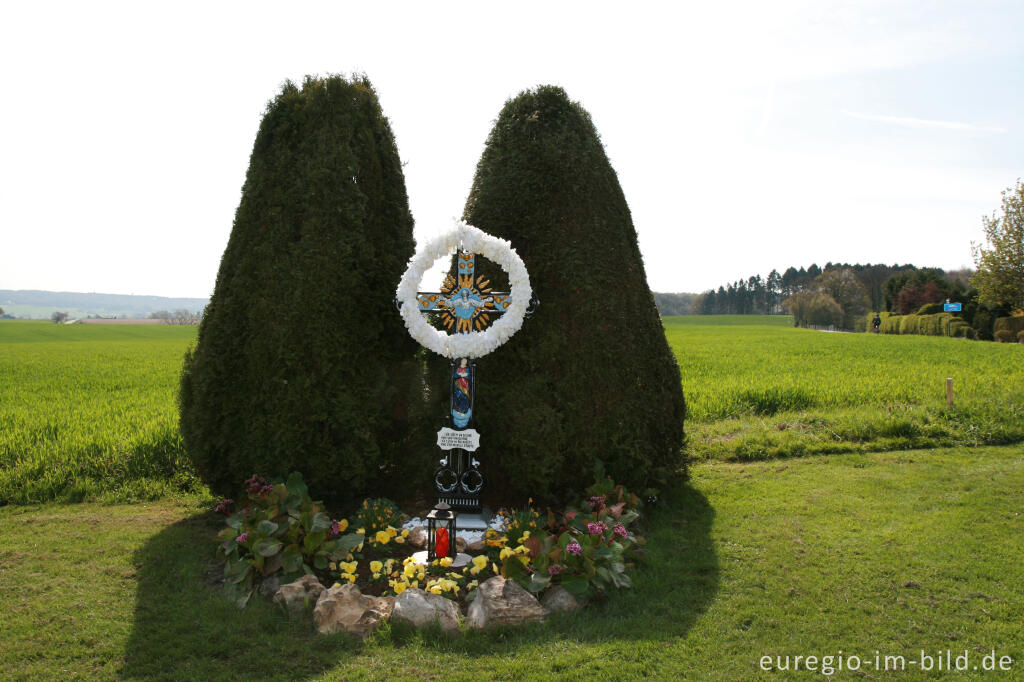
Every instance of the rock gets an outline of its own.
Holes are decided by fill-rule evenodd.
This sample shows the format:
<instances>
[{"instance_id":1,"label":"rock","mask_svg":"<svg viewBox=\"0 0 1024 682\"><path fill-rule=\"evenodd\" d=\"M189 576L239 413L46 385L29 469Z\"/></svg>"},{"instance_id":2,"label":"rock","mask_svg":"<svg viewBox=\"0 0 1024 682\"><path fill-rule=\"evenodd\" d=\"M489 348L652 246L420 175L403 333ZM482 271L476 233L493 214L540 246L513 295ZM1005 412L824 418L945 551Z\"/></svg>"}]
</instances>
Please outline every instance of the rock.
<instances>
[{"instance_id":1,"label":"rock","mask_svg":"<svg viewBox=\"0 0 1024 682\"><path fill-rule=\"evenodd\" d=\"M280 577L275 575L264 579L260 584L258 592L262 597L269 598L273 598L280 587Z\"/></svg>"},{"instance_id":2,"label":"rock","mask_svg":"<svg viewBox=\"0 0 1024 682\"><path fill-rule=\"evenodd\" d=\"M499 576L494 576L479 585L477 596L468 609L467 625L472 628L489 629L494 627L515 626L544 620L545 611L535 597L513 580L507 580Z\"/></svg>"},{"instance_id":3,"label":"rock","mask_svg":"<svg viewBox=\"0 0 1024 682\"><path fill-rule=\"evenodd\" d=\"M484 553L484 544L482 540L470 543L466 546L466 552L472 555L478 555Z\"/></svg>"},{"instance_id":4,"label":"rock","mask_svg":"<svg viewBox=\"0 0 1024 682\"><path fill-rule=\"evenodd\" d=\"M351 583L337 585L323 592L317 602L313 614L316 627L321 634L331 634L339 632L345 632L364 638L390 616L394 607L394 597L374 597L362 594L357 586Z\"/></svg>"},{"instance_id":5,"label":"rock","mask_svg":"<svg viewBox=\"0 0 1024 682\"><path fill-rule=\"evenodd\" d=\"M404 622L418 628L427 627L437 623L446 635L455 636L459 634L458 624L460 613L458 606L455 602L438 595L426 592L420 589L413 588L406 590L395 598L394 610L392 617L393 622Z\"/></svg>"},{"instance_id":6,"label":"rock","mask_svg":"<svg viewBox=\"0 0 1024 682\"><path fill-rule=\"evenodd\" d=\"M467 545L467 543L465 539L459 536L456 536L456 541L455 541L457 553L465 552Z\"/></svg>"},{"instance_id":7,"label":"rock","mask_svg":"<svg viewBox=\"0 0 1024 682\"><path fill-rule=\"evenodd\" d=\"M547 615L558 612L572 612L580 609L582 605L574 596L563 587L559 585L554 585L545 592L540 601L542 607Z\"/></svg>"},{"instance_id":8,"label":"rock","mask_svg":"<svg viewBox=\"0 0 1024 682\"><path fill-rule=\"evenodd\" d=\"M409 535L406 539L406 543L411 547L415 549L424 549L427 541L427 531L425 526L419 526L412 529Z\"/></svg>"},{"instance_id":9,"label":"rock","mask_svg":"<svg viewBox=\"0 0 1024 682\"><path fill-rule=\"evenodd\" d=\"M291 618L303 615L315 604L325 588L315 577L307 574L294 582L280 587L274 594L273 601L284 609Z\"/></svg>"}]
</instances>

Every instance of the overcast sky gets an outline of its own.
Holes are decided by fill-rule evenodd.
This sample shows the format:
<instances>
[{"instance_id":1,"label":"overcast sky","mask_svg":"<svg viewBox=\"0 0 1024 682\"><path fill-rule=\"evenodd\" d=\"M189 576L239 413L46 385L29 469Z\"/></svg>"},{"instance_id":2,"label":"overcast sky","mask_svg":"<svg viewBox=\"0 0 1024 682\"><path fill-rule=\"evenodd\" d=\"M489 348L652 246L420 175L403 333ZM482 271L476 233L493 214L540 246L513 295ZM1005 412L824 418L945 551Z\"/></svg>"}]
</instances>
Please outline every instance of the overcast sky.
<instances>
[{"instance_id":1,"label":"overcast sky","mask_svg":"<svg viewBox=\"0 0 1024 682\"><path fill-rule=\"evenodd\" d=\"M452 217L460 215L489 129L506 99L539 84L559 84L591 113L630 204L652 290L697 292L757 273L830 261L904 263L952 268L970 265L970 241L982 239L981 216L999 208L1000 192L1024 175L1024 47L1024 3L1016 2L755 2L648 3L344 2L4 3L0 16L0 288L204 297L211 294L262 113L285 79L301 80L305 74L366 73L396 134L419 242L450 229Z\"/></svg>"}]
</instances>

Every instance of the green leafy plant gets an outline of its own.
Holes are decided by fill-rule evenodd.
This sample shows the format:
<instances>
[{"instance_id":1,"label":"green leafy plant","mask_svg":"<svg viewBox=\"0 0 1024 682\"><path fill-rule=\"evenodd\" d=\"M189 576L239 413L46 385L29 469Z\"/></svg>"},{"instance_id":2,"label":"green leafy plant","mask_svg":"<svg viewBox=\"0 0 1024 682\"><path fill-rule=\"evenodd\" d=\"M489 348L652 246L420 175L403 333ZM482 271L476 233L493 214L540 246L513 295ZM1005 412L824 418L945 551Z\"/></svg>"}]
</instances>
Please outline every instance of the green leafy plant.
<instances>
[{"instance_id":1,"label":"green leafy plant","mask_svg":"<svg viewBox=\"0 0 1024 682\"><path fill-rule=\"evenodd\" d=\"M311 499L301 474L294 472L284 481L268 482L256 474L246 482L246 505L229 514L234 503L227 499L218 506L219 512L228 513L227 526L219 534L218 556L225 562L224 577L229 593L244 605L260 581L271 576L279 577L283 584L304 575L327 571L331 562L345 559L363 543L363 535L356 533L342 534L349 524L346 520L334 521L325 511L322 503Z\"/></svg>"}]
</instances>

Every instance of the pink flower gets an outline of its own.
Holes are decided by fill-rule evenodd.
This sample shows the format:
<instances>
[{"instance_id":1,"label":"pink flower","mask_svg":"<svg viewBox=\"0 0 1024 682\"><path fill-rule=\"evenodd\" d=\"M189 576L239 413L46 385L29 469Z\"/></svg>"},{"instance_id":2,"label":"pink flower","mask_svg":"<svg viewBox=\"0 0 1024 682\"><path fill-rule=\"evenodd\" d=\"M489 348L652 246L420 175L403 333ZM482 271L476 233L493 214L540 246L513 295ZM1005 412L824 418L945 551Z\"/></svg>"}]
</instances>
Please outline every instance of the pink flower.
<instances>
[{"instance_id":1,"label":"pink flower","mask_svg":"<svg viewBox=\"0 0 1024 682\"><path fill-rule=\"evenodd\" d=\"M562 566L557 564L548 567L549 574L553 576L559 574L562 570Z\"/></svg>"},{"instance_id":2,"label":"pink flower","mask_svg":"<svg viewBox=\"0 0 1024 682\"><path fill-rule=\"evenodd\" d=\"M581 546L574 540L566 546L566 551L575 556L579 556L581 554L582 550Z\"/></svg>"},{"instance_id":3,"label":"pink flower","mask_svg":"<svg viewBox=\"0 0 1024 682\"><path fill-rule=\"evenodd\" d=\"M613 529L613 532L617 535L624 538L628 537L628 531L622 523L616 524Z\"/></svg>"},{"instance_id":4,"label":"pink flower","mask_svg":"<svg viewBox=\"0 0 1024 682\"><path fill-rule=\"evenodd\" d=\"M236 539L236 542L240 544L245 542L248 538L248 533L246 532L241 533Z\"/></svg>"},{"instance_id":5,"label":"pink flower","mask_svg":"<svg viewBox=\"0 0 1024 682\"><path fill-rule=\"evenodd\" d=\"M260 492L261 487L265 486L266 480L256 474L254 474L251 478L245 481L247 488L247 493L250 495L254 495Z\"/></svg>"},{"instance_id":6,"label":"pink flower","mask_svg":"<svg viewBox=\"0 0 1024 682\"><path fill-rule=\"evenodd\" d=\"M216 506L214 511L221 514L228 515L230 514L230 508L234 503L233 499L225 498Z\"/></svg>"},{"instance_id":7,"label":"pink flower","mask_svg":"<svg viewBox=\"0 0 1024 682\"><path fill-rule=\"evenodd\" d=\"M567 522L571 521L575 519L577 515L577 512L573 511L565 513L565 518Z\"/></svg>"},{"instance_id":8,"label":"pink flower","mask_svg":"<svg viewBox=\"0 0 1024 682\"><path fill-rule=\"evenodd\" d=\"M592 522L587 524L588 533L592 535L598 535L603 534L606 529L607 531L607 525L603 522Z\"/></svg>"}]
</instances>

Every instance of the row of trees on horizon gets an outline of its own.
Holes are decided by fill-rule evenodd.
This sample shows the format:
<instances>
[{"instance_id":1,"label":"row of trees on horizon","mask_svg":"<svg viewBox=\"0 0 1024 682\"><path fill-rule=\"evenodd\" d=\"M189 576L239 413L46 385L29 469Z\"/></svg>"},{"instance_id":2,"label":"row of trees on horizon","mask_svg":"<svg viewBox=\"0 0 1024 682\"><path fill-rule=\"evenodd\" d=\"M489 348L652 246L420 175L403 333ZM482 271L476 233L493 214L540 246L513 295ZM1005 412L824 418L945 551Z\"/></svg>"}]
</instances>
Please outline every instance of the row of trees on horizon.
<instances>
[{"instance_id":1,"label":"row of trees on horizon","mask_svg":"<svg viewBox=\"0 0 1024 682\"><path fill-rule=\"evenodd\" d=\"M864 315L869 312L907 315L948 301L962 303L962 316L972 323L977 312L984 312L988 319L1024 309L1024 184L1019 179L1015 186L1004 191L1000 212L982 218L986 243L971 245L976 269L966 268L955 270L904 265L828 263L821 269L816 263L806 268L789 267L782 273L774 269L765 277L756 275L697 294L654 294L661 314L793 314L797 324L832 325L850 330L859 327Z\"/></svg>"}]
</instances>

